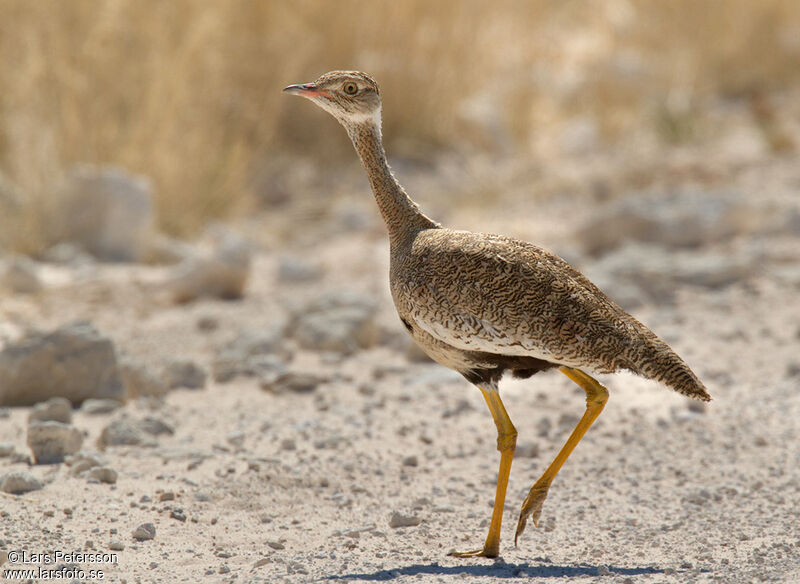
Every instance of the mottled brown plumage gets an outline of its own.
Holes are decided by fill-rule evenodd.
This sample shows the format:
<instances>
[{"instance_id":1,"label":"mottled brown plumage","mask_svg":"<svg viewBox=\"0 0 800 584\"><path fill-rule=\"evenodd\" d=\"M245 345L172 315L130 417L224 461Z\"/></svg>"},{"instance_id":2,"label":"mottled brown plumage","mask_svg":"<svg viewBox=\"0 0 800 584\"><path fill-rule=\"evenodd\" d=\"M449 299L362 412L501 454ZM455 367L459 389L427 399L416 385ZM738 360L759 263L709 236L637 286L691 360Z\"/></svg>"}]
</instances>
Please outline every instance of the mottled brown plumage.
<instances>
[{"instance_id":1,"label":"mottled brown plumage","mask_svg":"<svg viewBox=\"0 0 800 584\"><path fill-rule=\"evenodd\" d=\"M499 366L472 351L517 357L532 356L552 364L586 369L602 374L624 369L661 382L687 396L708 399L705 388L679 356L646 327L615 304L586 278L559 257L532 244L500 236L442 229L430 229L418 233L409 248L392 254L391 287L398 313L412 326L412 335L437 361L473 378L480 372L492 377Z\"/></svg>"},{"instance_id":2,"label":"mottled brown plumage","mask_svg":"<svg viewBox=\"0 0 800 584\"><path fill-rule=\"evenodd\" d=\"M363 163L381 213L390 234L390 287L398 315L414 339L432 359L457 371L481 389L498 427L498 448L502 453L495 510L485 548L464 555L496 556L499 549L499 532L507 479L517 434L497 394L497 383L507 370L522 378L556 366L587 392L587 411L558 457L534 486L524 504L516 530L519 536L529 515L536 521L550 484L561 465L604 406L608 391L581 369L604 374L625 369L660 382L689 397L710 400L707 390L681 358L649 329L619 307L583 275L553 253L526 242L502 236L446 229L424 215L391 174L382 145L380 125L380 92L375 80L361 72L330 72L311 84L286 87L286 91L307 97L338 119L347 131Z\"/></svg>"}]
</instances>

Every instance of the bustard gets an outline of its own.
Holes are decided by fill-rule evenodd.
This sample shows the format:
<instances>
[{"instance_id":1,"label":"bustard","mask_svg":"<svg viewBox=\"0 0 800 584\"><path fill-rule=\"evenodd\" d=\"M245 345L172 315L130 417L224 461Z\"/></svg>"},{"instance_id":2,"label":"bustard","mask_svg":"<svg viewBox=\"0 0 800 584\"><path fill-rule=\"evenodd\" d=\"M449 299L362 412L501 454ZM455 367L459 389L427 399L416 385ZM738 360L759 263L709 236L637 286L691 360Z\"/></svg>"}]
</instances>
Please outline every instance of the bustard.
<instances>
[{"instance_id":1,"label":"bustard","mask_svg":"<svg viewBox=\"0 0 800 584\"><path fill-rule=\"evenodd\" d=\"M522 505L515 536L515 544L530 517L536 526L549 488L558 471L604 407L609 391L583 369L604 374L624 369L658 381L687 396L706 401L711 399L703 384L677 354L645 326L624 311L578 271L556 255L533 244L502 236L447 229L424 215L399 184L388 166L381 139L381 99L378 85L367 73L333 70L312 83L288 86L283 91L307 98L334 116L345 128L363 164L390 237L390 289L400 320L414 339L434 361L458 371L481 391L497 427L500 462L493 511L488 534L482 549L453 555L495 557L499 554L502 513L517 434L498 392L498 383L506 371L524 379L542 370L557 368L586 392L586 411L552 463L531 488Z\"/></svg>"}]
</instances>

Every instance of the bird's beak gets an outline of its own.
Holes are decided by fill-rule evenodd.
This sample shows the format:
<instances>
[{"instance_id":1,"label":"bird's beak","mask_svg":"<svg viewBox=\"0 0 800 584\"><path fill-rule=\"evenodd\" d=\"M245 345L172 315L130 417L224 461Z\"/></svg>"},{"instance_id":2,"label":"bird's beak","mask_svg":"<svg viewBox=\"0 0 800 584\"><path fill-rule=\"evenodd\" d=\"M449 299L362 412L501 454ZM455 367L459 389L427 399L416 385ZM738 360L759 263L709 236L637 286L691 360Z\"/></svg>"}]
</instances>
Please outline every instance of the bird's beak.
<instances>
[{"instance_id":1,"label":"bird's beak","mask_svg":"<svg viewBox=\"0 0 800 584\"><path fill-rule=\"evenodd\" d=\"M316 85L312 83L302 84L291 85L284 88L282 91L294 95L298 95L309 98L320 96L331 97L327 92L318 90Z\"/></svg>"}]
</instances>

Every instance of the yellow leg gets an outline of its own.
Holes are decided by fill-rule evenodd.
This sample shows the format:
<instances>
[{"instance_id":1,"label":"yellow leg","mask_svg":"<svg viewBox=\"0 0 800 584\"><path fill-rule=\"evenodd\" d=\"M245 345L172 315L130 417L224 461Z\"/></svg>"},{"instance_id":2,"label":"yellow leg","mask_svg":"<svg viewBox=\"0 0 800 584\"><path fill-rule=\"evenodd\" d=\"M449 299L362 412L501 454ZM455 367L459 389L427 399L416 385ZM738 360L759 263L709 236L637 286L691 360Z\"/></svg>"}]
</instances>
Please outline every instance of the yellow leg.
<instances>
[{"instance_id":1,"label":"yellow leg","mask_svg":"<svg viewBox=\"0 0 800 584\"><path fill-rule=\"evenodd\" d=\"M497 427L498 434L497 441L497 448L501 455L493 512L488 534L483 549L466 552L455 552L451 555L459 557L474 557L478 556L494 558L499 555L501 523L509 475L516 445L517 432L507 413L496 388L483 389L479 387L485 399Z\"/></svg>"},{"instance_id":2,"label":"yellow leg","mask_svg":"<svg viewBox=\"0 0 800 584\"><path fill-rule=\"evenodd\" d=\"M603 409L608 398L608 390L596 380L582 371L562 366L559 370L581 387L586 393L586 411L568 439L552 463L530 490L523 503L515 534L515 544L525 528L528 517L532 517L533 524L538 527L538 522L543 504L550 486L556 475L564 463Z\"/></svg>"}]
</instances>

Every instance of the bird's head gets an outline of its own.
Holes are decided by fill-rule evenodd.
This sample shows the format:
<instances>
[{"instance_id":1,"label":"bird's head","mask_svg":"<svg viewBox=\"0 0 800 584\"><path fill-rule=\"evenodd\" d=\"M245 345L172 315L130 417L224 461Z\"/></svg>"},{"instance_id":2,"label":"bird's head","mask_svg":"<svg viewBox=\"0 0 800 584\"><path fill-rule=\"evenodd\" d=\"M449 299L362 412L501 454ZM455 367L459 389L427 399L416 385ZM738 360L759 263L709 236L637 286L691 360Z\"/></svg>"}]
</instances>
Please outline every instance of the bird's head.
<instances>
[{"instance_id":1,"label":"bird's head","mask_svg":"<svg viewBox=\"0 0 800 584\"><path fill-rule=\"evenodd\" d=\"M333 71L324 74L315 81L311 83L291 85L283 89L284 92L305 97L332 115L343 125L348 129L365 123L373 124L380 129L381 101L379 87L376 81L365 73L353 71Z\"/></svg>"}]
</instances>

